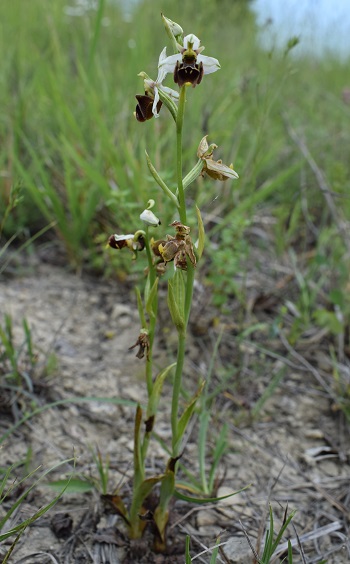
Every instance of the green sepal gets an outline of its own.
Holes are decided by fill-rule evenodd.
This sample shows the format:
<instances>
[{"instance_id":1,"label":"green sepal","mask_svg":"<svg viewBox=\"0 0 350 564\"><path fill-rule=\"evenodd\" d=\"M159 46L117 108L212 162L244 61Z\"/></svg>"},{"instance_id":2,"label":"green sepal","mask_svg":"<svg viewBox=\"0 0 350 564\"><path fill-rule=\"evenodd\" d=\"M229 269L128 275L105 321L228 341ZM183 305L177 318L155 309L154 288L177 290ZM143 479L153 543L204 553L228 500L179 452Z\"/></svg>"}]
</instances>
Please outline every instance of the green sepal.
<instances>
[{"instance_id":1,"label":"green sepal","mask_svg":"<svg viewBox=\"0 0 350 564\"><path fill-rule=\"evenodd\" d=\"M147 420L151 417L156 415L160 396L164 381L171 369L175 367L177 363L172 363L158 374L154 382L152 392L149 398L147 412Z\"/></svg>"},{"instance_id":2,"label":"green sepal","mask_svg":"<svg viewBox=\"0 0 350 564\"><path fill-rule=\"evenodd\" d=\"M179 333L183 333L185 330L185 282L184 277L185 275L183 271L179 269L176 269L173 278L169 279L168 284L168 305L172 320L176 328Z\"/></svg>"},{"instance_id":3,"label":"green sepal","mask_svg":"<svg viewBox=\"0 0 350 564\"><path fill-rule=\"evenodd\" d=\"M176 442L174 446L174 450L176 451L180 443L185 432L190 419L192 415L198 398L202 392L205 385L205 380L200 384L199 388L185 409L178 422Z\"/></svg>"},{"instance_id":4,"label":"green sepal","mask_svg":"<svg viewBox=\"0 0 350 564\"><path fill-rule=\"evenodd\" d=\"M205 163L204 163L203 159L199 159L197 163L185 177L183 180L183 188L184 190L195 180L201 175L203 168Z\"/></svg>"},{"instance_id":5,"label":"green sepal","mask_svg":"<svg viewBox=\"0 0 350 564\"><path fill-rule=\"evenodd\" d=\"M175 195L169 188L161 178L153 165L147 152L148 151L145 151L147 164L150 171L153 177L158 184L162 189L166 195L170 198L177 208L179 207L179 203L177 198Z\"/></svg>"},{"instance_id":6,"label":"green sepal","mask_svg":"<svg viewBox=\"0 0 350 564\"><path fill-rule=\"evenodd\" d=\"M196 210L198 226L198 246L196 249L198 259L200 259L203 253L205 241L205 233L204 226L200 211L198 207L196 205Z\"/></svg>"},{"instance_id":7,"label":"green sepal","mask_svg":"<svg viewBox=\"0 0 350 564\"><path fill-rule=\"evenodd\" d=\"M164 103L170 112L175 122L176 122L177 118L178 109L175 103L171 97L165 92L161 89L158 89L159 95L160 100Z\"/></svg>"},{"instance_id":8,"label":"green sepal","mask_svg":"<svg viewBox=\"0 0 350 564\"><path fill-rule=\"evenodd\" d=\"M157 298L158 284L159 278L156 278L153 285L147 294L146 307L146 311L150 317L155 318L156 314L155 312L157 308ZM153 306L156 304L156 307Z\"/></svg>"}]
</instances>

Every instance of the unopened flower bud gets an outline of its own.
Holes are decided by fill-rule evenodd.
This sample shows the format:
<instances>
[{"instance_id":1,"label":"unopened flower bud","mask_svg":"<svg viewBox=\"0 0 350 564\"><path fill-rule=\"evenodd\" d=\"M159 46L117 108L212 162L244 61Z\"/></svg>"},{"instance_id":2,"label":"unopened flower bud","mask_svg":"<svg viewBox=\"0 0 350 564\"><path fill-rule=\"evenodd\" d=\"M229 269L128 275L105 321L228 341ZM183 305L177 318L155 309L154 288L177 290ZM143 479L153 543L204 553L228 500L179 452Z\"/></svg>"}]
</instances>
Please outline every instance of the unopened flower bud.
<instances>
[{"instance_id":1,"label":"unopened flower bud","mask_svg":"<svg viewBox=\"0 0 350 564\"><path fill-rule=\"evenodd\" d=\"M167 32L170 38L173 36L177 39L183 36L183 30L180 25L170 19L166 17L162 14L162 19L165 26Z\"/></svg>"},{"instance_id":2,"label":"unopened flower bud","mask_svg":"<svg viewBox=\"0 0 350 564\"><path fill-rule=\"evenodd\" d=\"M161 222L150 209L146 209L140 214L140 218L146 225L155 227L161 224Z\"/></svg>"}]
</instances>

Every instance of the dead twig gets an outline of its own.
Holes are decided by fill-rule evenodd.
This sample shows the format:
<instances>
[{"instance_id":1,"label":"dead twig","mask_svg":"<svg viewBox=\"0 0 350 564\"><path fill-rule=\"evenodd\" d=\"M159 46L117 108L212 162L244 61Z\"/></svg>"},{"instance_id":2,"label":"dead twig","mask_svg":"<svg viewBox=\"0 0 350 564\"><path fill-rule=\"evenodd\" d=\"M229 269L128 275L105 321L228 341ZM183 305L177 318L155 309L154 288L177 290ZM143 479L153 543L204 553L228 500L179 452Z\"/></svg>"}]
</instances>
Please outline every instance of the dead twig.
<instances>
[{"instance_id":1,"label":"dead twig","mask_svg":"<svg viewBox=\"0 0 350 564\"><path fill-rule=\"evenodd\" d=\"M300 536L296 535L296 538L290 539L291 547L301 546L301 544L324 536L337 531L342 528L342 524L338 521L334 522L310 532L304 534ZM288 547L288 541L279 546L274 554L275 557L282 554L287 551Z\"/></svg>"}]
</instances>

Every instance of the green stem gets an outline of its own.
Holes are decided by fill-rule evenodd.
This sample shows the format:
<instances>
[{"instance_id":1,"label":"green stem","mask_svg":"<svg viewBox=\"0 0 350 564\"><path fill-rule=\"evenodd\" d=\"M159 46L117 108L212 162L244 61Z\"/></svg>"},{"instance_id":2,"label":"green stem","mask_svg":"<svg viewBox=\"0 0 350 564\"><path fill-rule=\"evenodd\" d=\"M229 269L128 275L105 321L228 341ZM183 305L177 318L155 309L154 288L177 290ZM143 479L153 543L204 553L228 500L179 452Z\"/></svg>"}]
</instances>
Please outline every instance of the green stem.
<instances>
[{"instance_id":1,"label":"green stem","mask_svg":"<svg viewBox=\"0 0 350 564\"><path fill-rule=\"evenodd\" d=\"M153 307L153 311L154 315L150 316L149 325L149 348L148 355L146 361L146 377L148 397L149 398L152 392L153 386L153 347L156 323L157 319L158 301L157 295L155 297L155 302ZM148 263L149 273L149 281L150 289L152 288L155 282L156 278L156 274L155 269L152 258L152 254L149 242L149 232L147 226L146 230L145 245Z\"/></svg>"},{"instance_id":2,"label":"green stem","mask_svg":"<svg viewBox=\"0 0 350 564\"><path fill-rule=\"evenodd\" d=\"M186 338L186 331L178 333L178 345L176 369L173 387L171 415L172 437L172 457L175 458L179 455L178 429L178 416L179 400L181 388L182 376L185 356Z\"/></svg>"},{"instance_id":3,"label":"green stem","mask_svg":"<svg viewBox=\"0 0 350 564\"><path fill-rule=\"evenodd\" d=\"M171 415L172 437L172 457L177 457L179 453L180 443L178 435L178 422L179 400L180 395L185 354L187 325L190 313L191 307L194 277L194 268L188 259L188 267L186 281L185 308L185 327L183 331L179 331L178 336L178 344L177 361L173 389ZM177 178L180 221L186 226L187 220L186 206L182 174L182 138L184 115L186 99L186 85L183 85L180 90L176 127L177 141Z\"/></svg>"},{"instance_id":4,"label":"green stem","mask_svg":"<svg viewBox=\"0 0 350 564\"><path fill-rule=\"evenodd\" d=\"M178 192L179 208L180 220L185 226L187 222L186 206L183 183L182 174L182 140L183 124L185 107L186 97L186 85L183 85L180 90L179 100L176 124L177 153L177 178Z\"/></svg>"}]
</instances>

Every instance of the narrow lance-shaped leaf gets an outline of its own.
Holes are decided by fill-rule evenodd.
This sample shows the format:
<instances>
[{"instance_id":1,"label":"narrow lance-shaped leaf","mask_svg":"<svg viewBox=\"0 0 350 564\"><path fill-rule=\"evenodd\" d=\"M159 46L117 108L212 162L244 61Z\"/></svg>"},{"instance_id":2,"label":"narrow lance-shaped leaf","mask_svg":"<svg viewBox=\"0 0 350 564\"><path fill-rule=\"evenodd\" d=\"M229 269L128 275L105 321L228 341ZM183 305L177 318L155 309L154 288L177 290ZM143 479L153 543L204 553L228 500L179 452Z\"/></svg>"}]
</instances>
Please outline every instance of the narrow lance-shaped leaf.
<instances>
[{"instance_id":1,"label":"narrow lance-shaped leaf","mask_svg":"<svg viewBox=\"0 0 350 564\"><path fill-rule=\"evenodd\" d=\"M121 497L117 494L113 495L107 494L103 495L102 494L102 499L106 500L116 511L123 519L128 526L130 526L130 523L128 511Z\"/></svg>"},{"instance_id":2,"label":"narrow lance-shaped leaf","mask_svg":"<svg viewBox=\"0 0 350 564\"><path fill-rule=\"evenodd\" d=\"M195 503L200 505L202 504L215 503L219 501L223 500L238 494L247 489L251 484L241 489L221 497L210 497L198 498L190 496L183 494L176 489L175 490L173 495L178 499L192 503Z\"/></svg>"},{"instance_id":3,"label":"narrow lance-shaped leaf","mask_svg":"<svg viewBox=\"0 0 350 564\"><path fill-rule=\"evenodd\" d=\"M141 537L147 523L147 521L140 519L140 515L142 512L144 500L146 499L151 492L153 488L158 482L162 480L163 474L158 476L152 477L145 479L141 482L134 488L133 495L132 503L129 514L129 520L130 524L129 529L129 534L131 538L139 538Z\"/></svg>"},{"instance_id":4,"label":"narrow lance-shaped leaf","mask_svg":"<svg viewBox=\"0 0 350 564\"><path fill-rule=\"evenodd\" d=\"M202 391L206 383L203 381L200 386L196 393L193 397L189 404L188 404L179 420L178 425L178 433L176 442L175 449L177 449L182 439L185 432L190 419L194 410L196 402Z\"/></svg>"},{"instance_id":5,"label":"narrow lance-shaped leaf","mask_svg":"<svg viewBox=\"0 0 350 564\"><path fill-rule=\"evenodd\" d=\"M144 476L144 470L142 458L141 443L141 432L142 414L142 410L139 404L136 410L135 418L134 435L134 489L136 489L143 480Z\"/></svg>"},{"instance_id":6,"label":"narrow lance-shaped leaf","mask_svg":"<svg viewBox=\"0 0 350 564\"><path fill-rule=\"evenodd\" d=\"M156 308L154 306L156 302L155 302L157 298L158 284L159 278L157 277L147 296L146 306L146 310L150 317L155 317L155 310Z\"/></svg>"},{"instance_id":7,"label":"narrow lance-shaped leaf","mask_svg":"<svg viewBox=\"0 0 350 564\"><path fill-rule=\"evenodd\" d=\"M156 414L161 392L165 379L172 368L176 367L176 363L172 363L167 367L160 372L155 379L151 395L149 399L147 413L147 419L148 419Z\"/></svg>"},{"instance_id":8,"label":"narrow lance-shaped leaf","mask_svg":"<svg viewBox=\"0 0 350 564\"><path fill-rule=\"evenodd\" d=\"M170 459L166 472L162 480L160 490L160 497L159 504L154 513L154 519L158 529L159 537L155 542L157 550L163 550L165 546L165 531L169 516L168 506L174 492L175 486L175 472L171 466L173 462L176 463L175 459Z\"/></svg>"},{"instance_id":9,"label":"narrow lance-shaped leaf","mask_svg":"<svg viewBox=\"0 0 350 564\"><path fill-rule=\"evenodd\" d=\"M190 564L192 563L192 559L190 553L190 537L188 534L186 537L186 549L185 560L185 564Z\"/></svg>"},{"instance_id":10,"label":"narrow lance-shaped leaf","mask_svg":"<svg viewBox=\"0 0 350 564\"><path fill-rule=\"evenodd\" d=\"M39 510L29 518L4 533L0 534L0 542L11 536L24 530L29 525L48 511L52 507L56 504L68 487L73 474L67 479L66 484L60 492L50 503ZM36 487L39 482L51 472L55 470L59 467L73 461L75 467L75 459L71 458L60 462L44 472L16 501L11 507L10 509L0 521L0 530L1 530L12 514L20 505L31 490ZM36 470L30 474L30 475L34 474Z\"/></svg>"},{"instance_id":11,"label":"narrow lance-shaped leaf","mask_svg":"<svg viewBox=\"0 0 350 564\"><path fill-rule=\"evenodd\" d=\"M220 537L219 536L216 540L215 547L212 552L212 553L209 564L216 564L219 551L220 539Z\"/></svg>"},{"instance_id":12,"label":"narrow lance-shaped leaf","mask_svg":"<svg viewBox=\"0 0 350 564\"><path fill-rule=\"evenodd\" d=\"M184 310L185 306L185 290L184 273L181 269L176 269L173 278L168 280L168 305L172 320L177 329L179 333L183 332L185 329L185 314Z\"/></svg>"},{"instance_id":13,"label":"narrow lance-shaped leaf","mask_svg":"<svg viewBox=\"0 0 350 564\"><path fill-rule=\"evenodd\" d=\"M162 473L162 475L146 478L148 479L143 480L136 490L134 494L136 499L139 501L140 505L141 506L146 497L150 494L154 486L158 483L163 479L164 475Z\"/></svg>"},{"instance_id":14,"label":"narrow lance-shaped leaf","mask_svg":"<svg viewBox=\"0 0 350 564\"><path fill-rule=\"evenodd\" d=\"M160 176L151 162L150 158L147 152L148 151L145 151L147 164L150 171L153 177L158 184L162 189L167 196L169 197L176 206L177 207L179 207L179 203L177 198L175 195L161 178Z\"/></svg>"}]
</instances>

